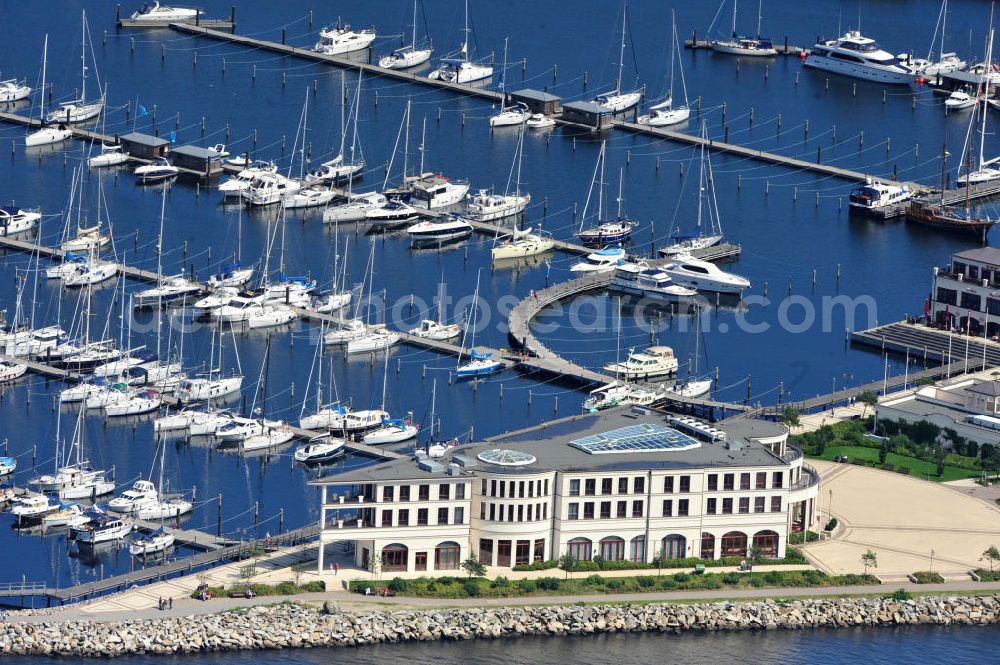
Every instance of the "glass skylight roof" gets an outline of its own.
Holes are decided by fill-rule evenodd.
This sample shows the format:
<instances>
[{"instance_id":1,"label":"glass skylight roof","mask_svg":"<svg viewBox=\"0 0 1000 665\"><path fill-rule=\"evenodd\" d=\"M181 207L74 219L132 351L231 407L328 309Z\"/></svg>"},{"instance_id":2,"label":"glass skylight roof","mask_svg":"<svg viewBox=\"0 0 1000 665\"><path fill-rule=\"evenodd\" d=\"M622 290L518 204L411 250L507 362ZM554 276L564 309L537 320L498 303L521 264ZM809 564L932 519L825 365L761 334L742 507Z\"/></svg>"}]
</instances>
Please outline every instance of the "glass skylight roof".
<instances>
[{"instance_id":1,"label":"glass skylight roof","mask_svg":"<svg viewBox=\"0 0 1000 665\"><path fill-rule=\"evenodd\" d=\"M569 444L590 454L641 453L661 451L679 451L700 447L700 442L680 432L660 424L647 423L636 425L632 425L607 432L573 440Z\"/></svg>"},{"instance_id":2,"label":"glass skylight roof","mask_svg":"<svg viewBox=\"0 0 1000 665\"><path fill-rule=\"evenodd\" d=\"M481 462L503 466L523 466L532 464L536 461L536 457L528 453L520 451L505 449L491 449L480 453L476 456Z\"/></svg>"}]
</instances>

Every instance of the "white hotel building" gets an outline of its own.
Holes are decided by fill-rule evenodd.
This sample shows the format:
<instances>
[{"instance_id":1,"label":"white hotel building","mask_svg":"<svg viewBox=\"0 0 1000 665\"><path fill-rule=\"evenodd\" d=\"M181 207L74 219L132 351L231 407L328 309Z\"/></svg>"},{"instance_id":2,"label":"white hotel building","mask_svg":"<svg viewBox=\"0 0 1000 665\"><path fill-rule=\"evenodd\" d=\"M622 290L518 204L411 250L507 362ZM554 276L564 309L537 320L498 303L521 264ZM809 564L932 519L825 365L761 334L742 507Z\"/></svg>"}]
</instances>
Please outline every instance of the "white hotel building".
<instances>
[{"instance_id":1,"label":"white hotel building","mask_svg":"<svg viewBox=\"0 0 1000 665\"><path fill-rule=\"evenodd\" d=\"M819 474L803 463L801 452L787 445L788 430L780 424L741 418L716 427L643 409L620 409L572 417L498 437L486 443L463 446L436 460L423 456L394 460L314 481L321 489L321 543L353 542L356 566L369 570L375 560L382 573L453 571L472 553L488 566L503 568L559 557L568 552L579 560L593 559L651 561L661 550L667 558L741 556L755 543L769 556L784 557L788 532L809 527L816 521ZM323 570L323 546L318 565Z\"/></svg>"}]
</instances>

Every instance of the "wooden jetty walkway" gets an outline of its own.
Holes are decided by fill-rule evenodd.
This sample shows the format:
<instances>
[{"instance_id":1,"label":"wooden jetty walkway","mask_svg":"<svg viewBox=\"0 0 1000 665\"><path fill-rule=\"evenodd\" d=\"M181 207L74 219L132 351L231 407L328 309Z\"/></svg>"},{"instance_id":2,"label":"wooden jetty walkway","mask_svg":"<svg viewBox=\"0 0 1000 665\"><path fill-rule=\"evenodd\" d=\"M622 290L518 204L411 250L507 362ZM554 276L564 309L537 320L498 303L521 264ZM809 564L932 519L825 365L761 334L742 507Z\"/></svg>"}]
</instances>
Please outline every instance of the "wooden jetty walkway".
<instances>
[{"instance_id":1,"label":"wooden jetty walkway","mask_svg":"<svg viewBox=\"0 0 1000 665\"><path fill-rule=\"evenodd\" d=\"M241 560L253 556L255 552L296 544L316 537L319 533L319 524L313 524L274 536L268 541L257 539L234 544L156 565L147 567L117 576L64 588L50 588L45 583L31 582L0 584L0 603L5 599L21 599L21 606L26 597L45 597L51 606L52 600L61 604L85 599L112 592L122 591L134 585L189 574L199 569L229 560Z\"/></svg>"},{"instance_id":2,"label":"wooden jetty walkway","mask_svg":"<svg viewBox=\"0 0 1000 665\"><path fill-rule=\"evenodd\" d=\"M65 259L65 252L58 248L53 248L40 245L27 241L0 235L0 248L4 248L23 252L61 261ZM160 280L156 272L142 269L118 263L119 271L127 277L144 283L156 283Z\"/></svg>"},{"instance_id":3,"label":"wooden jetty walkway","mask_svg":"<svg viewBox=\"0 0 1000 665\"><path fill-rule=\"evenodd\" d=\"M136 18L128 17L122 19L121 6L120 2L116 7L116 25L120 28L135 28L139 29L162 28L169 28L175 21L166 21L140 17ZM229 19L214 19L204 18L199 14L189 22L193 25L216 29L222 29L235 30L236 20L236 6L232 5Z\"/></svg>"},{"instance_id":4,"label":"wooden jetty walkway","mask_svg":"<svg viewBox=\"0 0 1000 665\"><path fill-rule=\"evenodd\" d=\"M134 520L134 530L146 533L151 533L161 528L167 533L174 535L177 545L205 551L212 551L233 545L239 541L223 536L219 536L195 529L177 528L170 526L170 519L163 524L157 521L143 520Z\"/></svg>"},{"instance_id":5,"label":"wooden jetty walkway","mask_svg":"<svg viewBox=\"0 0 1000 665\"><path fill-rule=\"evenodd\" d=\"M906 322L895 322L866 330L853 332L849 335L851 344L909 356L913 362L964 363L966 358L981 365L985 356L987 366L1000 366L1000 344L977 337L950 332L943 330Z\"/></svg>"},{"instance_id":6,"label":"wooden jetty walkway","mask_svg":"<svg viewBox=\"0 0 1000 665\"><path fill-rule=\"evenodd\" d=\"M800 57L804 53L808 54L809 50L801 46L790 45L786 34L781 43L774 42L773 45L778 55L795 56ZM691 39L687 39L683 42L685 47L691 49L711 49L712 41L698 39L697 30L693 30ZM752 56L747 59L754 61L767 61L768 57ZM739 54L726 53L724 56L734 56L740 58Z\"/></svg>"}]
</instances>

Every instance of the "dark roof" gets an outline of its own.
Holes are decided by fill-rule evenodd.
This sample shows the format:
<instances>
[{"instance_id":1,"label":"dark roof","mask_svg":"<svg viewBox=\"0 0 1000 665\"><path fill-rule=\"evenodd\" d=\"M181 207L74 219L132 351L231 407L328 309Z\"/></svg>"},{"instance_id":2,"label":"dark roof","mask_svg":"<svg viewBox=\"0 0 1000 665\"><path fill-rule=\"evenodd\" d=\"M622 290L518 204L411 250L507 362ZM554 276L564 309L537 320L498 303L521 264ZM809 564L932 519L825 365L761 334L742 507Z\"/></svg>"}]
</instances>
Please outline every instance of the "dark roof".
<instances>
[{"instance_id":1,"label":"dark roof","mask_svg":"<svg viewBox=\"0 0 1000 665\"><path fill-rule=\"evenodd\" d=\"M982 395L995 398L1000 396L1000 381L983 381L966 388L966 392Z\"/></svg>"},{"instance_id":2,"label":"dark roof","mask_svg":"<svg viewBox=\"0 0 1000 665\"><path fill-rule=\"evenodd\" d=\"M784 466L786 462L753 439L785 433L783 426L746 419L737 419L731 433L729 423L717 423L717 427L726 431L731 439L712 442L702 440L696 448L591 454L570 442L637 425L665 425L669 423L663 414L643 409L634 410L623 407L601 412L570 417L492 438L488 442L459 446L435 462L432 469L421 468L416 458L410 457L381 463L316 480L312 484L352 484L450 478L449 464L457 462L461 476L478 469L491 474L528 475L554 471L570 473L656 469L692 469L724 467ZM478 460L480 452L501 449L526 453L535 459L533 463L517 466L501 466Z\"/></svg>"},{"instance_id":3,"label":"dark roof","mask_svg":"<svg viewBox=\"0 0 1000 665\"><path fill-rule=\"evenodd\" d=\"M961 259L996 265L1000 265L1000 248L992 247L983 247L956 252L952 257L956 259Z\"/></svg>"},{"instance_id":4,"label":"dark roof","mask_svg":"<svg viewBox=\"0 0 1000 665\"><path fill-rule=\"evenodd\" d=\"M126 141L135 144L139 144L154 147L169 145L170 141L166 139L159 137L136 132L132 132L119 137L119 141Z\"/></svg>"},{"instance_id":5,"label":"dark roof","mask_svg":"<svg viewBox=\"0 0 1000 665\"><path fill-rule=\"evenodd\" d=\"M524 90L512 91L511 96L515 98L529 99L537 101L545 102L560 101L560 97L547 92L540 91L532 89L522 89Z\"/></svg>"},{"instance_id":6,"label":"dark roof","mask_svg":"<svg viewBox=\"0 0 1000 665\"><path fill-rule=\"evenodd\" d=\"M206 159L220 158L219 154L206 148L195 146L179 146L171 148L171 154L193 157L199 159Z\"/></svg>"},{"instance_id":7,"label":"dark roof","mask_svg":"<svg viewBox=\"0 0 1000 665\"><path fill-rule=\"evenodd\" d=\"M574 101L562 105L565 112L566 110L598 115L602 114L607 115L612 115L611 111L594 102L588 101Z\"/></svg>"}]
</instances>

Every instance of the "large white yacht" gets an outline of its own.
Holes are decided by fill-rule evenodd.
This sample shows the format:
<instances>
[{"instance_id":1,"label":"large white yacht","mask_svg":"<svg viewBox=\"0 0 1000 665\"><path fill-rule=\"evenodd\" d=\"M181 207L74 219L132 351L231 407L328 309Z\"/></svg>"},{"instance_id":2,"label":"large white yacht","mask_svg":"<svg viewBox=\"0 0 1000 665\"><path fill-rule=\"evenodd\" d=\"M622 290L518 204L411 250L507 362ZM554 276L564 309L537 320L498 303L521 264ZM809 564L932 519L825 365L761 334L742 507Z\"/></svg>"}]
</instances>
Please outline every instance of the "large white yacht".
<instances>
[{"instance_id":1,"label":"large white yacht","mask_svg":"<svg viewBox=\"0 0 1000 665\"><path fill-rule=\"evenodd\" d=\"M751 286L750 281L744 277L723 271L714 264L688 256L681 255L674 257L675 261L663 266L663 271L677 284L694 288L700 291L740 294Z\"/></svg>"},{"instance_id":2,"label":"large white yacht","mask_svg":"<svg viewBox=\"0 0 1000 665\"><path fill-rule=\"evenodd\" d=\"M902 63L894 56L881 48L877 42L870 38L862 36L859 31L851 31L838 39L817 43L811 50L804 62L805 66L866 80L892 84L908 84L914 80L914 70Z\"/></svg>"},{"instance_id":3,"label":"large white yacht","mask_svg":"<svg viewBox=\"0 0 1000 665\"><path fill-rule=\"evenodd\" d=\"M314 51L328 55L339 55L368 48L377 36L374 28L355 31L351 29L350 25L343 24L338 21L337 25L326 28L320 31L320 39L313 48Z\"/></svg>"}]
</instances>

